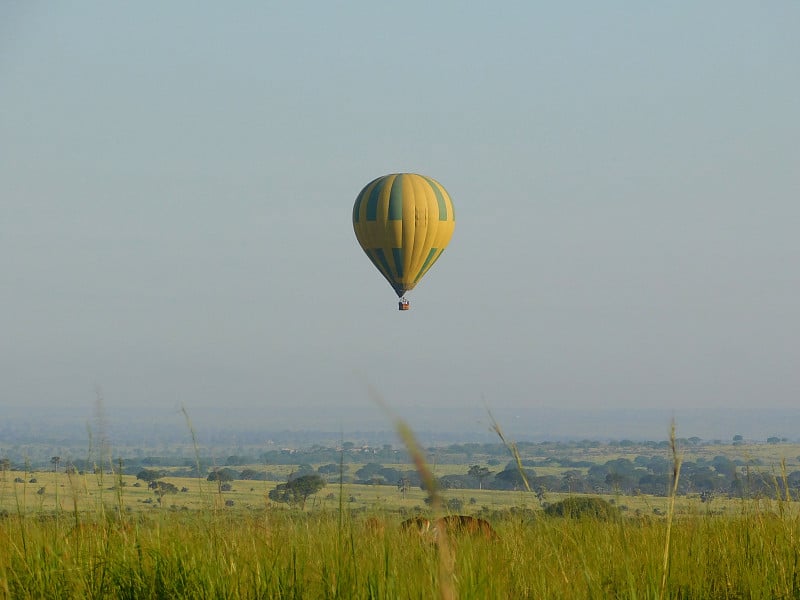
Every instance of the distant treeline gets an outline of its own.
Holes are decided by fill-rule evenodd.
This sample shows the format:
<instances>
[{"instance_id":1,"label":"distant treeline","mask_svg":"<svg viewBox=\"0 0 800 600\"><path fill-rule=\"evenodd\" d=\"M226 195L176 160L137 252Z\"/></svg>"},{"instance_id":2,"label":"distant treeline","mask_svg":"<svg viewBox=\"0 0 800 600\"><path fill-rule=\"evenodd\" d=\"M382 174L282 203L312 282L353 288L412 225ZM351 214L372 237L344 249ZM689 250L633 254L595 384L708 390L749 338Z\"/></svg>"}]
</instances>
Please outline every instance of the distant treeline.
<instances>
[{"instance_id":1,"label":"distant treeline","mask_svg":"<svg viewBox=\"0 0 800 600\"><path fill-rule=\"evenodd\" d=\"M442 490L524 490L529 486L541 498L549 492L584 494L641 494L667 496L673 481L673 464L663 456L641 454L634 459L618 458L596 463L566 460L560 464L553 460L522 460L522 471L513 460L493 468L474 464L464 468L464 474L450 474L438 478L437 483ZM202 477L211 481L258 480L285 481L310 475L318 475L327 481L382 486L395 486L402 492L412 487L424 487L417 472L411 468L400 468L370 461L354 470L351 465L341 462L324 464L315 468L309 463L294 464L290 475L272 472L268 467L248 467L241 469L213 467L199 471L195 468L175 469L144 468L136 473L138 479L152 481L167 477ZM680 494L698 493L705 502L717 495L744 497L785 495L787 488L794 494L800 493L800 469L779 477L770 471L758 471L758 461L740 461L720 455L710 460L700 459L682 462L678 488ZM538 475L534 466L563 467L558 475Z\"/></svg>"},{"instance_id":2,"label":"distant treeline","mask_svg":"<svg viewBox=\"0 0 800 600\"><path fill-rule=\"evenodd\" d=\"M516 446L521 458L522 473L510 457L509 449L502 443L464 443L426 449L428 461L433 464L463 465L463 473L445 475L439 479L440 487L446 489L526 489L526 484L540 495L548 492L645 494L664 495L672 484L672 464L669 459L669 441L636 442L629 440L606 442L583 440L576 442L520 442ZM68 454L39 456L37 461L9 454L0 457L2 469L11 471L60 470L64 471L121 473L127 475L158 473L158 477L209 477L216 473L224 473L226 479L285 481L288 465L293 477L317 473L329 481L374 485L395 486L402 490L421 485L416 470L401 467L413 463L407 452L386 443L376 447L345 441L335 446L314 445L303 449L283 448L216 456L187 454L186 448L172 449L161 455L148 455L140 448L132 456L111 458L112 449L101 460L102 449L85 458L73 458ZM709 499L715 494L743 496L800 487L800 471L787 470L786 476L776 477L771 470L766 474L759 472L760 461L755 458L745 460L727 457L724 452L745 442L736 435L713 459L698 458L683 461L679 483L679 493L698 493ZM696 438L677 440L679 447L707 452L718 444ZM768 439L769 445L785 442L777 437ZM613 454L627 456L620 458L603 458Z\"/></svg>"}]
</instances>

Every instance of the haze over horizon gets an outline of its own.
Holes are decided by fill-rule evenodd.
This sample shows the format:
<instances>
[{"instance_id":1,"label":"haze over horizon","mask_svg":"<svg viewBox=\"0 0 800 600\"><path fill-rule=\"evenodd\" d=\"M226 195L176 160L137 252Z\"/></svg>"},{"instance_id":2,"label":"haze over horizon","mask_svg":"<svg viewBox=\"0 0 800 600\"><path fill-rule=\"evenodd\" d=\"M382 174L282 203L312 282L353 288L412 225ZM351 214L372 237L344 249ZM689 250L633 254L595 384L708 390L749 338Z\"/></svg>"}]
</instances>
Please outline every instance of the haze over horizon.
<instances>
[{"instance_id":1,"label":"haze over horizon","mask_svg":"<svg viewBox=\"0 0 800 600\"><path fill-rule=\"evenodd\" d=\"M390 430L391 419L370 396L373 387L391 410L419 431L487 431L486 406L508 431L557 436L652 437L676 418L681 436L795 436L800 427L800 319L798 315L800 192L800 4L786 0L760 5L739 1L690 5L505 3L488 10L456 3L305 5L301 3L122 5L92 1L76 6L15 2L0 4L0 412L18 419L91 419L99 389L109 418L118 424L181 421L183 405L199 427L241 422L254 428L353 430L359 422ZM357 245L351 223L352 202L365 184L381 174L409 171L436 177L452 196L457 224L450 246L410 297L412 310L399 313L393 292ZM633 415L628 433L617 433L623 413Z\"/></svg>"}]
</instances>

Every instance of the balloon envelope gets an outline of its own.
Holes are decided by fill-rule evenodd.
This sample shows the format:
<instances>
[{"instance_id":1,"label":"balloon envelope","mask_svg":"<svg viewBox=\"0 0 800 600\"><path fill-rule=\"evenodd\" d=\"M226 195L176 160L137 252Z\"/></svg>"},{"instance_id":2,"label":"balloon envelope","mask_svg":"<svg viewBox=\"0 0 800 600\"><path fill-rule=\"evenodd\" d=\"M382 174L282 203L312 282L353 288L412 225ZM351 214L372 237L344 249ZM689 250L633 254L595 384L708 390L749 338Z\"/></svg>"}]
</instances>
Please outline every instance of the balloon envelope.
<instances>
[{"instance_id":1,"label":"balloon envelope","mask_svg":"<svg viewBox=\"0 0 800 600\"><path fill-rule=\"evenodd\" d=\"M378 178L366 185L356 198L353 210L353 224L356 237L363 250L400 297L413 288L437 260L451 239L455 226L455 221L452 202L447 192L442 185L433 179L422 175L402 173L386 175Z\"/></svg>"}]
</instances>

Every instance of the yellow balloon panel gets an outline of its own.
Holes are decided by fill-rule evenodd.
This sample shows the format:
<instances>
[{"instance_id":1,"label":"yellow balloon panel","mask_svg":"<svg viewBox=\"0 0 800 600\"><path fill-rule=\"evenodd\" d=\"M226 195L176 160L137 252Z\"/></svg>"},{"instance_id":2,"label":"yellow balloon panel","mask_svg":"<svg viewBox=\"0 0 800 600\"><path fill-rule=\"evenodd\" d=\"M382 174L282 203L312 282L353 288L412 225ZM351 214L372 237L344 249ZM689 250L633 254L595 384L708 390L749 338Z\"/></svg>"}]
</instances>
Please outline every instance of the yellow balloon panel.
<instances>
[{"instance_id":1,"label":"yellow balloon panel","mask_svg":"<svg viewBox=\"0 0 800 600\"><path fill-rule=\"evenodd\" d=\"M392 174L377 178L364 187L357 197L353 209L353 223L356 236L365 253L389 282L399 296L412 289L436 261L451 239L455 226L455 218L451 199L441 184L431 178L416 174Z\"/></svg>"}]
</instances>

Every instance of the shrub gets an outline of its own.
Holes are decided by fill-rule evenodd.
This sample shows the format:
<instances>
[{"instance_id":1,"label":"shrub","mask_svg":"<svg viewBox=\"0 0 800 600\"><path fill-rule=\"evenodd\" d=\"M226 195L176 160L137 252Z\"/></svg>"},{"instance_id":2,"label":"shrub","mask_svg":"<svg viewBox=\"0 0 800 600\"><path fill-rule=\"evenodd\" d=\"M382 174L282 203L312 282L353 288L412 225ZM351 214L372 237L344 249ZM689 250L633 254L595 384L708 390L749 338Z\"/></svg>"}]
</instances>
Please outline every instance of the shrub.
<instances>
[{"instance_id":1,"label":"shrub","mask_svg":"<svg viewBox=\"0 0 800 600\"><path fill-rule=\"evenodd\" d=\"M619 510L608 502L598 497L577 496L570 497L550 505L545 508L545 514L552 516L575 518L592 518L600 520L606 520L619 516Z\"/></svg>"},{"instance_id":2,"label":"shrub","mask_svg":"<svg viewBox=\"0 0 800 600\"><path fill-rule=\"evenodd\" d=\"M447 509L452 512L457 512L462 509L464 504L462 499L457 498L449 498L446 503Z\"/></svg>"}]
</instances>

